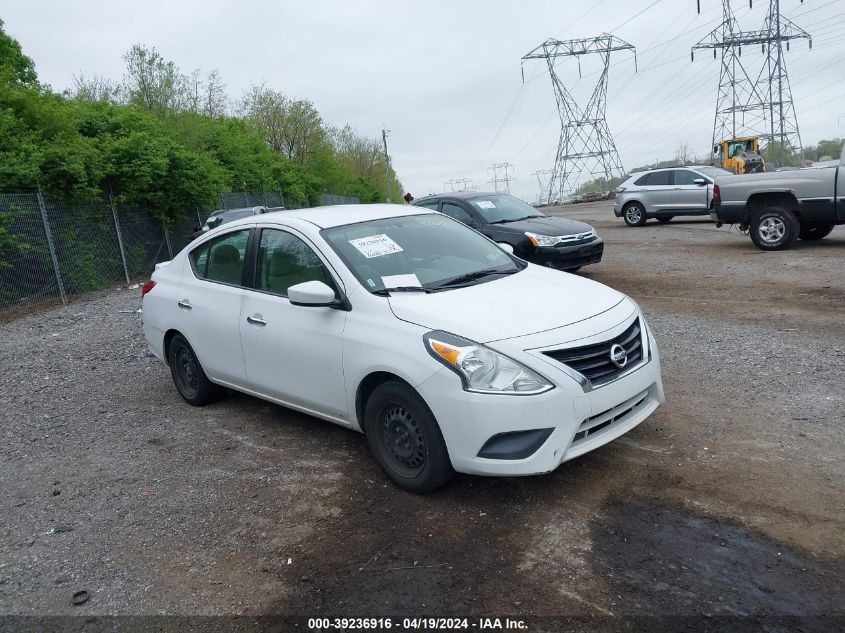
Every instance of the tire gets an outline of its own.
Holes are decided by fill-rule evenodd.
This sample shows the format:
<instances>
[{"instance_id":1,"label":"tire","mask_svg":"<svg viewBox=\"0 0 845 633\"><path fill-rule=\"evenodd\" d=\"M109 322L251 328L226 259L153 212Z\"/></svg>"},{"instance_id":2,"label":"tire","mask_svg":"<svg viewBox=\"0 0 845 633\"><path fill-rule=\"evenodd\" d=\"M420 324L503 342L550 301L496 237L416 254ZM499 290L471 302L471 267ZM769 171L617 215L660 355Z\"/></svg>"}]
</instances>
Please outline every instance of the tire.
<instances>
[{"instance_id":1,"label":"tire","mask_svg":"<svg viewBox=\"0 0 845 633\"><path fill-rule=\"evenodd\" d=\"M443 437L437 422L427 405L415 390L403 383L396 381L388 381L378 386L370 395L365 405L364 424L369 449L389 479L402 489L419 494L430 492L447 483L454 474Z\"/></svg>"},{"instance_id":2,"label":"tire","mask_svg":"<svg viewBox=\"0 0 845 633\"><path fill-rule=\"evenodd\" d=\"M189 343L181 334L176 334L171 341L168 350L168 359L173 380L177 390L186 402L194 406L202 406L210 403L220 398L224 392L222 388L209 380Z\"/></svg>"},{"instance_id":3,"label":"tire","mask_svg":"<svg viewBox=\"0 0 845 633\"><path fill-rule=\"evenodd\" d=\"M672 220L674 216L658 216L657 219L660 223L667 223Z\"/></svg>"},{"instance_id":4,"label":"tire","mask_svg":"<svg viewBox=\"0 0 845 633\"><path fill-rule=\"evenodd\" d=\"M623 210L623 218L628 226L642 226L646 223L647 219L646 213L644 208L639 202L631 202L626 205Z\"/></svg>"},{"instance_id":5,"label":"tire","mask_svg":"<svg viewBox=\"0 0 845 633\"><path fill-rule=\"evenodd\" d=\"M575 273L578 271L582 268L581 266L577 266L577 267L566 269L565 268L565 272L571 273Z\"/></svg>"},{"instance_id":6,"label":"tire","mask_svg":"<svg viewBox=\"0 0 845 633\"><path fill-rule=\"evenodd\" d=\"M753 216L750 227L750 236L755 245L762 250L772 251L785 249L794 241L798 233L799 223L793 212L783 207L768 207L758 212Z\"/></svg>"},{"instance_id":7,"label":"tire","mask_svg":"<svg viewBox=\"0 0 845 633\"><path fill-rule=\"evenodd\" d=\"M805 241L815 241L820 240L829 235L832 231L835 225L831 223L801 223L798 237Z\"/></svg>"}]
</instances>

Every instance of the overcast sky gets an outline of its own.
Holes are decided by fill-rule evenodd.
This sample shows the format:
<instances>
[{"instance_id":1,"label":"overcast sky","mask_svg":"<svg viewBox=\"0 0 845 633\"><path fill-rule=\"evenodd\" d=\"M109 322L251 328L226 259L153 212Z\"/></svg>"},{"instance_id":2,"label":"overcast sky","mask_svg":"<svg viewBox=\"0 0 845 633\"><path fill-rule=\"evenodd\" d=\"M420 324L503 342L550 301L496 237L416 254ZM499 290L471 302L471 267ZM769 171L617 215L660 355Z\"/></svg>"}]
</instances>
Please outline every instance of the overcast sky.
<instances>
[{"instance_id":1,"label":"overcast sky","mask_svg":"<svg viewBox=\"0 0 845 633\"><path fill-rule=\"evenodd\" d=\"M400 180L416 196L442 189L450 178L469 178L485 190L492 162L513 163L514 193L533 201L539 189L531 172L552 167L560 129L551 83L540 62L526 63L523 87L519 58L548 38L582 38L610 31L637 47L639 72L635 77L632 56L625 52L614 55L609 79L607 117L625 168L672 157L682 141L702 156L709 151L720 62L703 52L691 63L688 50L721 21L721 0L700 0L702 13L696 14L696 0L527 0L511 2L441 0L229 1L216 0L47 2L42 0L5 0L0 11L6 29L35 61L40 79L59 91L71 85L73 73L99 73L119 80L123 69L122 55L134 42L152 46L186 71L219 69L232 97L237 97L253 83L264 82L292 97L312 100L330 125L351 124L366 135L379 136L383 125L390 130L390 152ZM845 90L839 73L845 66L845 0L781 0L782 13L815 36L812 52L804 41L794 42L786 59L804 145L826 138L845 136ZM567 59L557 69L578 100L586 99L599 59L584 58L580 82L577 63ZM733 0L742 29L761 29L768 2L755 0L750 11L746 0ZM761 56L758 49L742 52L750 64Z\"/></svg>"}]
</instances>

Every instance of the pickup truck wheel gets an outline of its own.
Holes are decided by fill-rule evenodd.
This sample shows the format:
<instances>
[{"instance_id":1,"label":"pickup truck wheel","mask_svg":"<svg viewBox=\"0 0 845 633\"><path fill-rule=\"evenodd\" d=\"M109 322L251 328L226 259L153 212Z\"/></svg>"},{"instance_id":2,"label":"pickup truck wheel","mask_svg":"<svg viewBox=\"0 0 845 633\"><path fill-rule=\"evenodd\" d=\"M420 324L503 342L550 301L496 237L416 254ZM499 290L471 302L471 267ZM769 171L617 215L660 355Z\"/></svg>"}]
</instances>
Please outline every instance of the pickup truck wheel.
<instances>
[{"instance_id":1,"label":"pickup truck wheel","mask_svg":"<svg viewBox=\"0 0 845 633\"><path fill-rule=\"evenodd\" d=\"M799 238L805 241L814 241L822 239L831 233L835 225L831 223L803 223L800 225Z\"/></svg>"},{"instance_id":2,"label":"pickup truck wheel","mask_svg":"<svg viewBox=\"0 0 845 633\"><path fill-rule=\"evenodd\" d=\"M784 249L792 243L798 234L799 223L793 212L788 209L780 207L769 207L755 214L751 221L750 234L752 241L759 249L772 251Z\"/></svg>"},{"instance_id":3,"label":"pickup truck wheel","mask_svg":"<svg viewBox=\"0 0 845 633\"><path fill-rule=\"evenodd\" d=\"M644 208L640 203L632 202L625 206L623 210L623 216L624 220L628 226L642 226L646 223L647 219L646 213Z\"/></svg>"}]
</instances>

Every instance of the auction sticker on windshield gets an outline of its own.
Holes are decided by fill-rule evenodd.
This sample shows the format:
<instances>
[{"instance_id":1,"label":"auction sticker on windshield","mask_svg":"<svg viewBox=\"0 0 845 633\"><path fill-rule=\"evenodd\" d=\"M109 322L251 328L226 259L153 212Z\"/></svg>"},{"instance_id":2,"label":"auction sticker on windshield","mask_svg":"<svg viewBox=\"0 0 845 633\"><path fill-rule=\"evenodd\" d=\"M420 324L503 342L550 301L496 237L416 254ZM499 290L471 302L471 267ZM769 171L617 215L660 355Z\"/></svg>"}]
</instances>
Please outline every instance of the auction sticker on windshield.
<instances>
[{"instance_id":1,"label":"auction sticker on windshield","mask_svg":"<svg viewBox=\"0 0 845 633\"><path fill-rule=\"evenodd\" d=\"M496 208L495 204L491 201L482 200L480 201L475 201L475 203L479 208L488 209L494 209Z\"/></svg>"},{"instance_id":2,"label":"auction sticker on windshield","mask_svg":"<svg viewBox=\"0 0 845 633\"><path fill-rule=\"evenodd\" d=\"M368 259L379 257L404 251L398 244L385 234L380 234L364 238L349 240L349 243Z\"/></svg>"}]
</instances>

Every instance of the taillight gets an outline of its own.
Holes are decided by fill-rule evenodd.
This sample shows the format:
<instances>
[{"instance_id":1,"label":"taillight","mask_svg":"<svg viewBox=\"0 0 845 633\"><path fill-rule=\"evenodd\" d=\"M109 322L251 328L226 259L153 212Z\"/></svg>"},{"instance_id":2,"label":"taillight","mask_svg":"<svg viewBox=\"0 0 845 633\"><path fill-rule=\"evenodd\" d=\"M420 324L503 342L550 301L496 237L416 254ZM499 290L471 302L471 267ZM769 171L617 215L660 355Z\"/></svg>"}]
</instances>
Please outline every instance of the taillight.
<instances>
[{"instance_id":1,"label":"taillight","mask_svg":"<svg viewBox=\"0 0 845 633\"><path fill-rule=\"evenodd\" d=\"M720 199L720 189L718 185L714 183L713 190L713 203L716 204L720 204L721 200Z\"/></svg>"},{"instance_id":2,"label":"taillight","mask_svg":"<svg viewBox=\"0 0 845 633\"><path fill-rule=\"evenodd\" d=\"M625 191L626 189L624 186L620 186L615 189L616 194L617 193L621 193Z\"/></svg>"},{"instance_id":3,"label":"taillight","mask_svg":"<svg viewBox=\"0 0 845 633\"><path fill-rule=\"evenodd\" d=\"M156 286L156 282L154 280L150 280L144 284L141 290L141 296L142 298L148 293Z\"/></svg>"}]
</instances>

